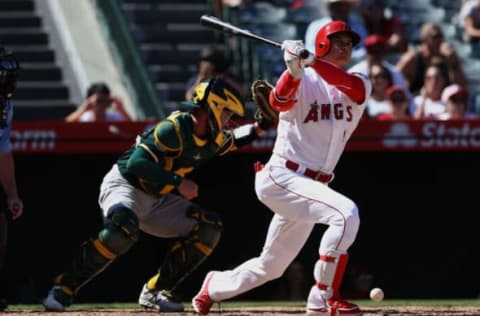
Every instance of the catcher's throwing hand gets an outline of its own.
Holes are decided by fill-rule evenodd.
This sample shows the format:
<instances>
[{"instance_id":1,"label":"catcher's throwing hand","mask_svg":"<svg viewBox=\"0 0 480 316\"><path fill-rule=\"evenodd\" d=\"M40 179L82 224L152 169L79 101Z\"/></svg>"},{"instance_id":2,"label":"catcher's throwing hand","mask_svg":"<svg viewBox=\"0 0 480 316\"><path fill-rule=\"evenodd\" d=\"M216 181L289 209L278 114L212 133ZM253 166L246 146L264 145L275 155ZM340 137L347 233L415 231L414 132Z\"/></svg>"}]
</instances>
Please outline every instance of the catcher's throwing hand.
<instances>
[{"instance_id":1,"label":"catcher's throwing hand","mask_svg":"<svg viewBox=\"0 0 480 316\"><path fill-rule=\"evenodd\" d=\"M180 185L177 186L177 190L182 196L188 200L192 200L198 196L198 185L193 181L189 179L185 178L183 178L180 184Z\"/></svg>"},{"instance_id":2,"label":"catcher's throwing hand","mask_svg":"<svg viewBox=\"0 0 480 316\"><path fill-rule=\"evenodd\" d=\"M23 203L18 196L11 196L7 198L7 204L12 216L12 220L15 220L21 216L23 212Z\"/></svg>"},{"instance_id":3,"label":"catcher's throwing hand","mask_svg":"<svg viewBox=\"0 0 480 316\"><path fill-rule=\"evenodd\" d=\"M315 57L311 52L307 58L303 58L300 56L303 51L305 51L305 46L302 41L298 40L284 40L281 47L284 52L284 60L288 69L292 76L298 79L302 77L304 73L304 68L314 62Z\"/></svg>"},{"instance_id":4,"label":"catcher's throwing hand","mask_svg":"<svg viewBox=\"0 0 480 316\"><path fill-rule=\"evenodd\" d=\"M255 113L254 117L258 125L262 130L266 130L278 123L278 111L272 108L269 102L269 97L270 93L274 87L271 84L264 80L257 80L252 83L251 88L252 97L257 109Z\"/></svg>"}]
</instances>

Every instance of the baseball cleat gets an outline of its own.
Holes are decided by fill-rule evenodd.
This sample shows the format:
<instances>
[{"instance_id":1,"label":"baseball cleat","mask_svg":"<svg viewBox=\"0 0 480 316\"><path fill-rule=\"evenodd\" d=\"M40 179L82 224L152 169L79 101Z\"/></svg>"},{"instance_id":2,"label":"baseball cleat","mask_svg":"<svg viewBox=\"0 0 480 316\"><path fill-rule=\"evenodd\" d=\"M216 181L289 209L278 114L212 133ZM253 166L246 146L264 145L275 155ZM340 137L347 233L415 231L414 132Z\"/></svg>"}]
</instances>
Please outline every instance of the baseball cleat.
<instances>
[{"instance_id":1,"label":"baseball cleat","mask_svg":"<svg viewBox=\"0 0 480 316\"><path fill-rule=\"evenodd\" d=\"M209 312L214 302L213 301L209 295L208 290L209 284L214 272L209 272L206 276L201 288L197 295L192 299L192 305L195 311L200 314L203 315L208 315Z\"/></svg>"},{"instance_id":2,"label":"baseball cleat","mask_svg":"<svg viewBox=\"0 0 480 316\"><path fill-rule=\"evenodd\" d=\"M358 305L349 302L344 300L336 299L331 299L327 300L327 307L332 311L335 310L338 315L360 316L362 313Z\"/></svg>"},{"instance_id":3,"label":"baseball cleat","mask_svg":"<svg viewBox=\"0 0 480 316\"><path fill-rule=\"evenodd\" d=\"M148 289L146 284L145 284L139 297L138 302L144 308L155 309L161 312L183 312L184 308L183 304L179 302L174 302L172 296L165 291L157 290L152 290Z\"/></svg>"},{"instance_id":4,"label":"baseball cleat","mask_svg":"<svg viewBox=\"0 0 480 316\"><path fill-rule=\"evenodd\" d=\"M343 300L333 299L328 299L324 307L307 307L307 316L339 316L343 315L350 316L358 316L362 315L360 308L355 304Z\"/></svg>"},{"instance_id":5,"label":"baseball cleat","mask_svg":"<svg viewBox=\"0 0 480 316\"><path fill-rule=\"evenodd\" d=\"M7 310L8 305L7 301L4 299L0 299L0 312L5 310L6 308Z\"/></svg>"},{"instance_id":6,"label":"baseball cleat","mask_svg":"<svg viewBox=\"0 0 480 316\"><path fill-rule=\"evenodd\" d=\"M42 303L46 310L49 311L61 312L65 311L65 308L71 304L72 300L72 296L68 294L63 290L61 286L55 285L49 292L47 296Z\"/></svg>"},{"instance_id":7,"label":"baseball cleat","mask_svg":"<svg viewBox=\"0 0 480 316\"><path fill-rule=\"evenodd\" d=\"M306 315L309 316L331 316L330 310L327 308L307 308ZM334 313L333 315L335 315Z\"/></svg>"}]
</instances>

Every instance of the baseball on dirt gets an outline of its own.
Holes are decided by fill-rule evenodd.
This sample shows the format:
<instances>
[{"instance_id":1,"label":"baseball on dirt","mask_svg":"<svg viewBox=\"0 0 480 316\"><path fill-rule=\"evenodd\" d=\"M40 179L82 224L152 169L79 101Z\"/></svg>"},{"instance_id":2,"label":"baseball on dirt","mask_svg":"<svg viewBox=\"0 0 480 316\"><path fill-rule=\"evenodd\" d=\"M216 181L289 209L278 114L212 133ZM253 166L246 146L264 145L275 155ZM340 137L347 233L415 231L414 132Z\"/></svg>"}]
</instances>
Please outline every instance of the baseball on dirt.
<instances>
[{"instance_id":1,"label":"baseball on dirt","mask_svg":"<svg viewBox=\"0 0 480 316\"><path fill-rule=\"evenodd\" d=\"M384 293L382 289L380 288L373 288L370 292L370 299L375 302L379 302L383 300L384 296Z\"/></svg>"}]
</instances>

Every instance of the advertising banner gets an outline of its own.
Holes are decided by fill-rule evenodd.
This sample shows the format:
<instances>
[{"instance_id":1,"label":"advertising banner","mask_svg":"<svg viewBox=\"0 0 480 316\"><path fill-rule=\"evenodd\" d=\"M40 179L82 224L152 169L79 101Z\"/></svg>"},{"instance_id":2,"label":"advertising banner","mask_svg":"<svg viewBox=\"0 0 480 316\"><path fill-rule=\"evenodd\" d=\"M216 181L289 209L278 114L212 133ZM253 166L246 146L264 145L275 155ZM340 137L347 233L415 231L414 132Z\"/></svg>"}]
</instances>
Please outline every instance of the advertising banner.
<instances>
[{"instance_id":1,"label":"advertising banner","mask_svg":"<svg viewBox=\"0 0 480 316\"><path fill-rule=\"evenodd\" d=\"M103 123L66 123L58 121L20 121L14 123L11 135L12 144L15 152L28 154L41 153L120 153L126 149L134 143L136 136L152 126L153 122ZM476 151L480 149L480 120L437 121L433 120L414 120L410 121L362 121L345 148L348 151ZM240 150L242 152L268 152L272 150L276 135L275 129L270 129L266 135Z\"/></svg>"}]
</instances>

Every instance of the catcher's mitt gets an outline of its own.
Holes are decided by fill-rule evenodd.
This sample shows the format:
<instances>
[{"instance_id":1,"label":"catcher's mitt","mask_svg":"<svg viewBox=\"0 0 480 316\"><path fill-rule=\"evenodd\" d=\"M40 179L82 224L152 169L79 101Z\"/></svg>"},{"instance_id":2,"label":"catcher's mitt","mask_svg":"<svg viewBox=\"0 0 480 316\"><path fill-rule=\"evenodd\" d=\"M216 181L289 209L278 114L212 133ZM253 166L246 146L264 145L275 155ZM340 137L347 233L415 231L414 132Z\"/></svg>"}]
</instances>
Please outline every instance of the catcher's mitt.
<instances>
[{"instance_id":1,"label":"catcher's mitt","mask_svg":"<svg viewBox=\"0 0 480 316\"><path fill-rule=\"evenodd\" d=\"M257 109L255 113L254 117L257 122L259 127L264 130L268 129L274 125L278 124L278 111L274 110L270 105L269 101L269 97L270 91L274 88L272 84L269 83L265 80L257 80L252 83L251 87L251 91L253 100L256 105Z\"/></svg>"}]
</instances>

